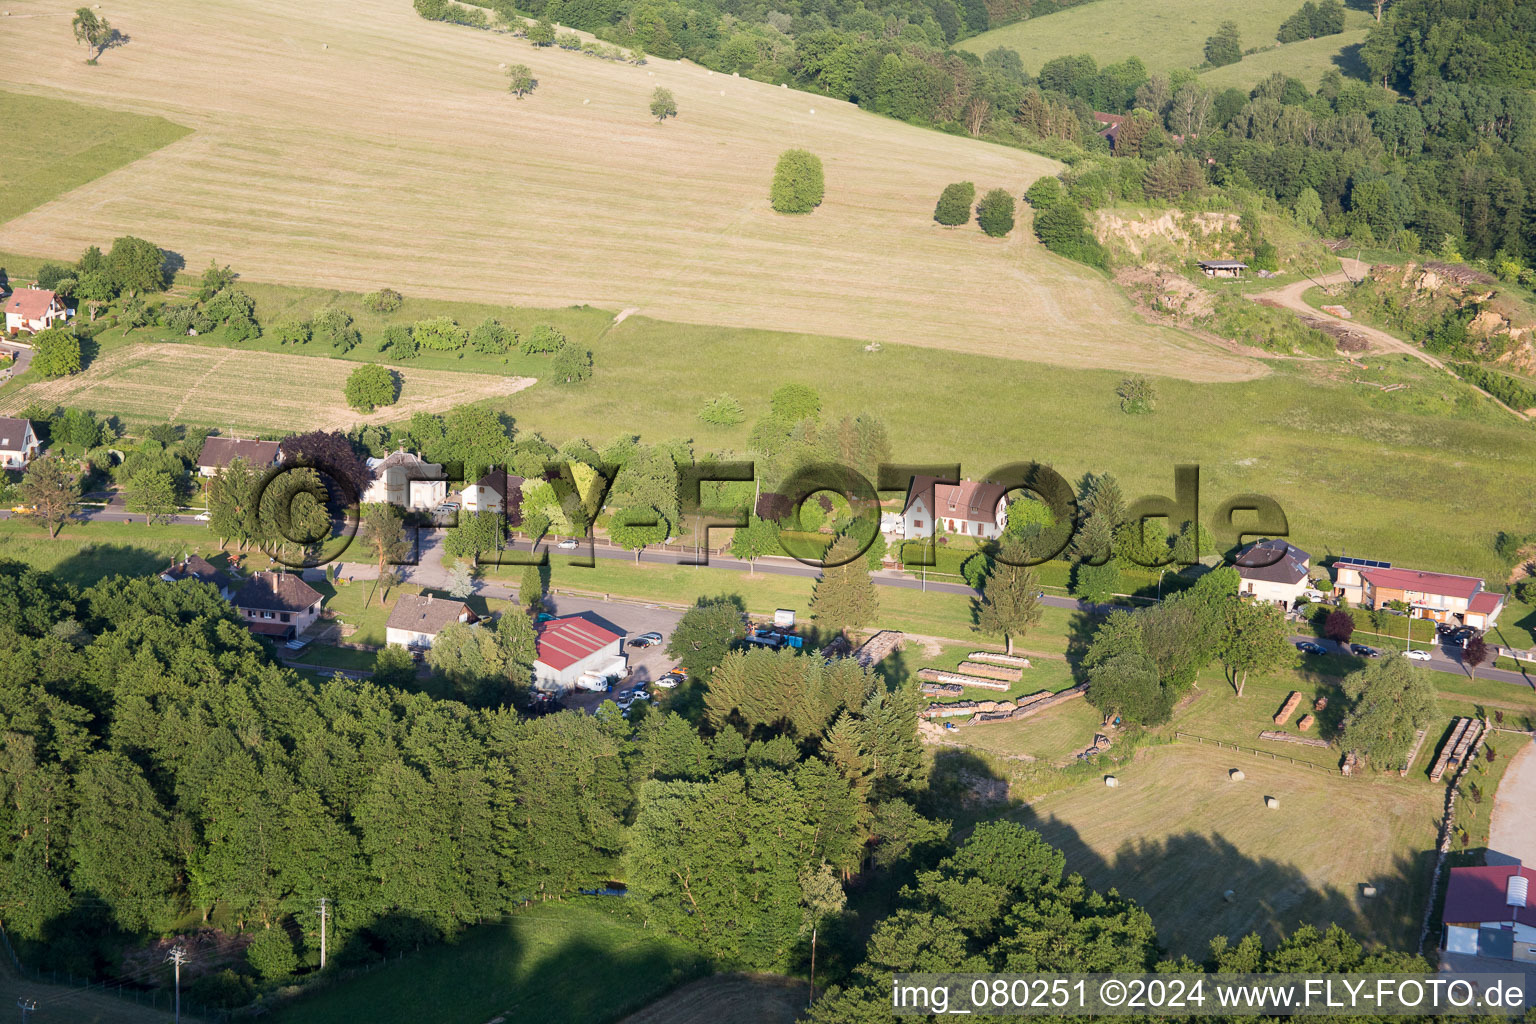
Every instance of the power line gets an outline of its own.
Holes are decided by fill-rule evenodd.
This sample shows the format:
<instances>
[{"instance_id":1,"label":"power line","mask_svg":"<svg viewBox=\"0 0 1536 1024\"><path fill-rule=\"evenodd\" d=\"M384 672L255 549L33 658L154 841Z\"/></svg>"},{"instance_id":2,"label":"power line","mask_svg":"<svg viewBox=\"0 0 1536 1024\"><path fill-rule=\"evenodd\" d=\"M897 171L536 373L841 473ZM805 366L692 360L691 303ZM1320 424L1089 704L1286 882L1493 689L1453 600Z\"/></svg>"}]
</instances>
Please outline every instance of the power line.
<instances>
[{"instance_id":1,"label":"power line","mask_svg":"<svg viewBox=\"0 0 1536 1024\"><path fill-rule=\"evenodd\" d=\"M181 967L188 959L184 948L176 945L170 952L167 959L174 964L175 978L175 1018L176 1024L180 1024L180 979Z\"/></svg>"}]
</instances>

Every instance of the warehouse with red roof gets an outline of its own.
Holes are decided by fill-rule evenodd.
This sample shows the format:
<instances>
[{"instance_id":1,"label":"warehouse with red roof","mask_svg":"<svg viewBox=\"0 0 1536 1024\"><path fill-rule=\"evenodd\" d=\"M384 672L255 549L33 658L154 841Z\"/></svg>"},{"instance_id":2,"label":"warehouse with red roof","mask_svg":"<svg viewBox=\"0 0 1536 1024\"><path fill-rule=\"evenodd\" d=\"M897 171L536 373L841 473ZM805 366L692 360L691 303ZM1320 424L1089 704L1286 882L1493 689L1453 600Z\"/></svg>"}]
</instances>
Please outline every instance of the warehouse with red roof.
<instances>
[{"instance_id":1,"label":"warehouse with red roof","mask_svg":"<svg viewBox=\"0 0 1536 1024\"><path fill-rule=\"evenodd\" d=\"M575 688L599 690L607 688L609 680L627 675L626 657L620 652L623 636L582 614L547 619L536 627L535 688L560 694Z\"/></svg>"}]
</instances>

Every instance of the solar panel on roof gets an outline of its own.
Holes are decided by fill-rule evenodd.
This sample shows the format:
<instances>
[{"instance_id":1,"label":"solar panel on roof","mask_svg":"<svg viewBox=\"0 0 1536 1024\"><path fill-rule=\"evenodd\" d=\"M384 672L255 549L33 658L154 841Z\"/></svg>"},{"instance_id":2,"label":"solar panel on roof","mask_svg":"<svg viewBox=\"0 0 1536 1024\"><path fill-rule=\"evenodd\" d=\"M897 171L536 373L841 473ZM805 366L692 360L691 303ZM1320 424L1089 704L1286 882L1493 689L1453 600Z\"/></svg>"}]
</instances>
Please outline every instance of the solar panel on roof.
<instances>
[{"instance_id":1,"label":"solar panel on roof","mask_svg":"<svg viewBox=\"0 0 1536 1024\"><path fill-rule=\"evenodd\" d=\"M1350 557L1340 557L1335 560L1335 564L1340 564L1356 566L1364 568L1376 568L1380 569L1391 568L1391 563L1385 561L1369 560Z\"/></svg>"}]
</instances>

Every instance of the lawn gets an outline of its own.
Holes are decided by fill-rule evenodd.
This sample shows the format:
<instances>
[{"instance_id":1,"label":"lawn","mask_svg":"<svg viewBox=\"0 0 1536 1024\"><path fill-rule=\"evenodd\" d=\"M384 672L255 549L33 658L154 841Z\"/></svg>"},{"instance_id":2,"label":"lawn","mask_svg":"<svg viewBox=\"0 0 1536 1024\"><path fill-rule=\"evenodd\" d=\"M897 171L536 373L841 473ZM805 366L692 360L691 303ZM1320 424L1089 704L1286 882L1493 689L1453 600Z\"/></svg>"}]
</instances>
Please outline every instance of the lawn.
<instances>
[{"instance_id":1,"label":"lawn","mask_svg":"<svg viewBox=\"0 0 1536 1024\"><path fill-rule=\"evenodd\" d=\"M185 554L199 554L220 566L226 563L218 543L204 526L169 525L152 526L141 523L103 522L65 524L57 538L49 538L46 528L27 517L10 517L0 521L0 559L14 559L54 573L61 578L84 587L113 575L144 576L157 572ZM258 552L247 556L246 565L260 569L269 561Z\"/></svg>"},{"instance_id":2,"label":"lawn","mask_svg":"<svg viewBox=\"0 0 1536 1024\"><path fill-rule=\"evenodd\" d=\"M540 1021L544 1024L607 1024L650 1003L674 987L707 972L707 966L681 943L649 930L617 909L596 908L587 901L543 904L499 923L478 926L453 943L436 945L380 969L297 997L271 1014L277 1024L340 1024L366 1020L372 1024L462 1024L493 1019Z\"/></svg>"},{"instance_id":3,"label":"lawn","mask_svg":"<svg viewBox=\"0 0 1536 1024\"><path fill-rule=\"evenodd\" d=\"M1202 958L1212 937L1223 934L1236 939L1253 930L1269 941L1305 922L1324 927L1336 921L1369 943L1410 948L1418 930L1441 795L1437 788L1394 778L1344 778L1210 748L1181 743L1147 748L1131 763L1116 770L1117 789L1092 781L1044 798L1014 814L1066 853L1068 866L1099 888L1114 887L1146 906L1171 952ZM1228 781L1232 766L1244 770L1246 781ZM1377 887L1374 900L1361 895L1365 884ZM1278 810L1265 808L1266 795L1278 798Z\"/></svg>"},{"instance_id":4,"label":"lawn","mask_svg":"<svg viewBox=\"0 0 1536 1024\"><path fill-rule=\"evenodd\" d=\"M54 380L37 380L6 390L0 397L0 414L13 414L34 403L89 408L101 415L115 415L131 425L170 421L239 432L278 433L316 429L345 429L357 424L409 418L414 412L442 412L455 405L511 395L532 384L531 378L400 367L400 396L397 403L365 415L349 409L342 392L354 364L336 359L171 343L123 344L93 360L82 373Z\"/></svg>"},{"instance_id":5,"label":"lawn","mask_svg":"<svg viewBox=\"0 0 1536 1024\"><path fill-rule=\"evenodd\" d=\"M58 99L0 91L0 123L7 126L4 161L0 163L0 223L6 222L124 166L189 134L191 130L158 116L146 116ZM57 23L39 18L39 26L57 30Z\"/></svg>"},{"instance_id":6,"label":"lawn","mask_svg":"<svg viewBox=\"0 0 1536 1024\"><path fill-rule=\"evenodd\" d=\"M1133 366L1228 379L1253 373L1251 363L1172 330L1144 325L1103 274L1047 253L1025 229L1000 242L973 230L947 231L931 221L935 198L957 176L1021 192L1060 165L1039 155L901 123L846 103L653 57L641 68L424 19L397 0L359 0L341 9L288 0L230 10L193 0L121 0L112 19L131 28L132 42L85 69L78 45L53 17L7 21L7 44L29 58L0 66L0 86L153 111L196 130L190 138L0 227L0 248L73 259L88 245L132 232L176 252L193 271L216 259L254 280L364 292L387 284L408 295L542 306L585 305L684 322L759 327L1107 367ZM811 217L778 216L766 201L772 167L788 144L817 152L826 167L827 199ZM521 102L508 93L502 64L528 64L541 85ZM658 85L675 93L681 114L663 125L647 115L648 94ZM7 124L8 130L32 136L45 121ZM230 54L239 54L241 75L229 75Z\"/></svg>"},{"instance_id":7,"label":"lawn","mask_svg":"<svg viewBox=\"0 0 1536 1024\"><path fill-rule=\"evenodd\" d=\"M1309 51L1292 53L1293 48L1331 43L1333 52L1360 39L1364 27L1371 17L1354 9L1346 11L1346 33L1311 42L1279 45L1274 38L1282 22L1301 7L1299 0L1256 0L1238 5L1214 4L1204 0L1169 0L1153 5L1140 0L1096 0L1058 12L997 28L961 42L957 47L981 55L1000 45L1019 51L1028 72L1036 75L1045 62L1061 55L1089 53L1102 65L1138 56L1153 73L1202 65L1204 43L1226 19L1238 23L1243 49L1274 45L1277 49L1248 57L1223 72L1242 67L1250 61L1274 58L1275 65L1265 70L1283 70L1316 86L1315 76L1308 80L1319 59ZM1220 85L1242 85L1245 79L1236 77Z\"/></svg>"},{"instance_id":8,"label":"lawn","mask_svg":"<svg viewBox=\"0 0 1536 1024\"><path fill-rule=\"evenodd\" d=\"M1364 78L1367 74L1358 52L1368 33L1367 25L1372 23L1368 16L1352 11L1347 13L1346 31L1340 34L1286 44L1275 44L1273 48L1247 55L1238 63L1208 70L1201 75L1201 82L1220 91L1233 86L1247 93L1259 82L1278 71L1299 80L1310 89L1315 89L1325 72L1336 69L1347 76Z\"/></svg>"},{"instance_id":9,"label":"lawn","mask_svg":"<svg viewBox=\"0 0 1536 1024\"><path fill-rule=\"evenodd\" d=\"M969 726L953 738L967 746L998 755L1030 758L1052 763L1067 761L1092 742L1102 723L1102 714L1084 699L1074 699L1048 709L1032 717L1015 722ZM1062 687L1046 684L1026 688L1027 692ZM1033 673L1027 670L1026 679ZM978 697L991 695L978 693Z\"/></svg>"},{"instance_id":10,"label":"lawn","mask_svg":"<svg viewBox=\"0 0 1536 1024\"><path fill-rule=\"evenodd\" d=\"M635 1014L624 1019L623 1024L795 1024L805 1007L809 996L807 983L778 975L723 974L700 979L682 987Z\"/></svg>"}]
</instances>

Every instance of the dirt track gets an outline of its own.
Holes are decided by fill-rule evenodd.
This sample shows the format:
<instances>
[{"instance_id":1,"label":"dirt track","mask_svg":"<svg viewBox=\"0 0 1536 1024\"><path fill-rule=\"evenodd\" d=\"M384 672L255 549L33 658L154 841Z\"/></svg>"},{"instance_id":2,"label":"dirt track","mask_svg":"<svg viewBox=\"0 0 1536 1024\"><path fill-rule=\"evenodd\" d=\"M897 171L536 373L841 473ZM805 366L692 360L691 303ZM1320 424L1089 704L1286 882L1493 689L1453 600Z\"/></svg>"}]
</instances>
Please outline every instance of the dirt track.
<instances>
[{"instance_id":1,"label":"dirt track","mask_svg":"<svg viewBox=\"0 0 1536 1024\"><path fill-rule=\"evenodd\" d=\"M1348 321L1322 311L1308 304L1303 297L1305 292L1313 286L1327 287L1359 281L1370 271L1370 265L1352 258L1340 257L1341 270L1332 274L1302 280L1270 291L1248 295L1249 300L1271 302L1307 316L1332 322L1366 338L1377 352L1388 351L1407 354L1461 381L1444 364L1415 345L1377 328L1354 321ZM1475 385L1467 384L1503 409L1522 420L1530 420L1525 414L1512 408Z\"/></svg>"}]
</instances>

